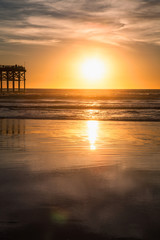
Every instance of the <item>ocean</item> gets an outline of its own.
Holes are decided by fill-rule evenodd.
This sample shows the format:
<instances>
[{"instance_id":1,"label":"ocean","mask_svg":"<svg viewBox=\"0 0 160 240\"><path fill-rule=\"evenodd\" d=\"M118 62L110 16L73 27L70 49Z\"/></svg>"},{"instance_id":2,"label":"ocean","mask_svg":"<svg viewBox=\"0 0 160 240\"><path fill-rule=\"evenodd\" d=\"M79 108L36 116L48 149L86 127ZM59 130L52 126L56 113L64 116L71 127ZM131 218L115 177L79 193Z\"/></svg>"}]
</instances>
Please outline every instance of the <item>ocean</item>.
<instances>
[{"instance_id":1,"label":"ocean","mask_svg":"<svg viewBox=\"0 0 160 240\"><path fill-rule=\"evenodd\" d=\"M36 119L54 119L58 120L62 119L71 120L96 120L137 121L160 121L160 90L69 90L60 90L34 89L26 90L25 95L21 94L12 94L9 96L5 94L0 95L0 118L13 118Z\"/></svg>"},{"instance_id":2,"label":"ocean","mask_svg":"<svg viewBox=\"0 0 160 240\"><path fill-rule=\"evenodd\" d=\"M0 234L0 240L91 240L160 240L160 121L160 90L27 90L25 94L9 94L4 93L0 95Z\"/></svg>"}]
</instances>

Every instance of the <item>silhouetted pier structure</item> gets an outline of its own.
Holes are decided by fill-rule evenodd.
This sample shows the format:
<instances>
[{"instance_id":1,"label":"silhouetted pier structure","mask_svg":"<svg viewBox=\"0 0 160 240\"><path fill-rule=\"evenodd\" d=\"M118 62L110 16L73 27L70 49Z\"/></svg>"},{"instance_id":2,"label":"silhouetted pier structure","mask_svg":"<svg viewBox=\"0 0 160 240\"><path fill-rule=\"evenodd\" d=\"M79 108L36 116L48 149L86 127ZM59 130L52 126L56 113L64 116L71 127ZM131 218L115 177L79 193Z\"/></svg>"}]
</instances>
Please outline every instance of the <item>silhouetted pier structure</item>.
<instances>
[{"instance_id":1,"label":"silhouetted pier structure","mask_svg":"<svg viewBox=\"0 0 160 240\"><path fill-rule=\"evenodd\" d=\"M25 81L26 83L25 75L26 71L25 67L17 65L0 65L0 91L3 92L25 92Z\"/></svg>"}]
</instances>

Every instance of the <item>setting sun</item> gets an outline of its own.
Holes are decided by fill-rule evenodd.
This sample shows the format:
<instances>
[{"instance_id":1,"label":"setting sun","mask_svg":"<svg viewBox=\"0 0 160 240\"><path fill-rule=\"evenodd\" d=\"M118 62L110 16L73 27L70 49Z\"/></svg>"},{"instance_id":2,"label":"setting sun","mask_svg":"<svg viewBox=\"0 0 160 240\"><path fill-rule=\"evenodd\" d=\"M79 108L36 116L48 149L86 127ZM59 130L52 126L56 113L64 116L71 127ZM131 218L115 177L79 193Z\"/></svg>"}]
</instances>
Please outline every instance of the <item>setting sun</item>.
<instances>
[{"instance_id":1,"label":"setting sun","mask_svg":"<svg viewBox=\"0 0 160 240\"><path fill-rule=\"evenodd\" d=\"M95 81L100 80L105 77L106 71L106 66L105 64L101 59L97 58L89 58L87 59L82 63L81 68L81 73L83 78L89 81Z\"/></svg>"}]
</instances>

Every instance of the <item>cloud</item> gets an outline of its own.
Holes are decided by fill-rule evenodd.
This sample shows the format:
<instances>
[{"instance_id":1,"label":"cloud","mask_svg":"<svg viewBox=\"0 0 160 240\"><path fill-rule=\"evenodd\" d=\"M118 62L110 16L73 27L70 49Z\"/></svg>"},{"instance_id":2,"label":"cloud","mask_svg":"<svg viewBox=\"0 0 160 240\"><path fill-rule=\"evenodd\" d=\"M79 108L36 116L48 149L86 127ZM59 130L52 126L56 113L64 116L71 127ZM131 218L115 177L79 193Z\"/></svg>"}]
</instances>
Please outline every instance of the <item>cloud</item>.
<instances>
[{"instance_id":1,"label":"cloud","mask_svg":"<svg viewBox=\"0 0 160 240\"><path fill-rule=\"evenodd\" d=\"M73 0L62 1L54 0L24 0L23 2L19 0L0 0L0 24L1 38L7 43L34 44L49 45L53 45L67 40L70 41L81 39L119 45L140 42L155 44L160 44L160 18L159 14L160 10L160 2L157 0L125 0L121 1L115 0L101 0L97 1L83 0L79 1Z\"/></svg>"}]
</instances>

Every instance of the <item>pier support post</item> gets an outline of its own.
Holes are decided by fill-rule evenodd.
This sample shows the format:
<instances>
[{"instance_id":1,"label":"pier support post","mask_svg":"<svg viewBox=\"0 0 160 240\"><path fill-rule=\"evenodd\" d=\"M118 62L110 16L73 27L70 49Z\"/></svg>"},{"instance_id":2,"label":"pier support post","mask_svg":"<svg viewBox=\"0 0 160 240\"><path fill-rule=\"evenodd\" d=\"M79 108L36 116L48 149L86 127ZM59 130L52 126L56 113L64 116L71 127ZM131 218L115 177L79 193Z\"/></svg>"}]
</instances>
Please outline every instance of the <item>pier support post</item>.
<instances>
[{"instance_id":1,"label":"pier support post","mask_svg":"<svg viewBox=\"0 0 160 240\"><path fill-rule=\"evenodd\" d=\"M25 82L26 78L25 80L25 71L24 73L24 93L25 91L26 86L25 85L26 85Z\"/></svg>"},{"instance_id":2,"label":"pier support post","mask_svg":"<svg viewBox=\"0 0 160 240\"><path fill-rule=\"evenodd\" d=\"M20 92L20 72L18 72L18 92Z\"/></svg>"},{"instance_id":3,"label":"pier support post","mask_svg":"<svg viewBox=\"0 0 160 240\"><path fill-rule=\"evenodd\" d=\"M7 92L9 92L9 75L8 70L6 74L7 76Z\"/></svg>"},{"instance_id":4,"label":"pier support post","mask_svg":"<svg viewBox=\"0 0 160 240\"><path fill-rule=\"evenodd\" d=\"M3 91L2 76L2 71L0 71L0 80L1 92Z\"/></svg>"}]
</instances>

